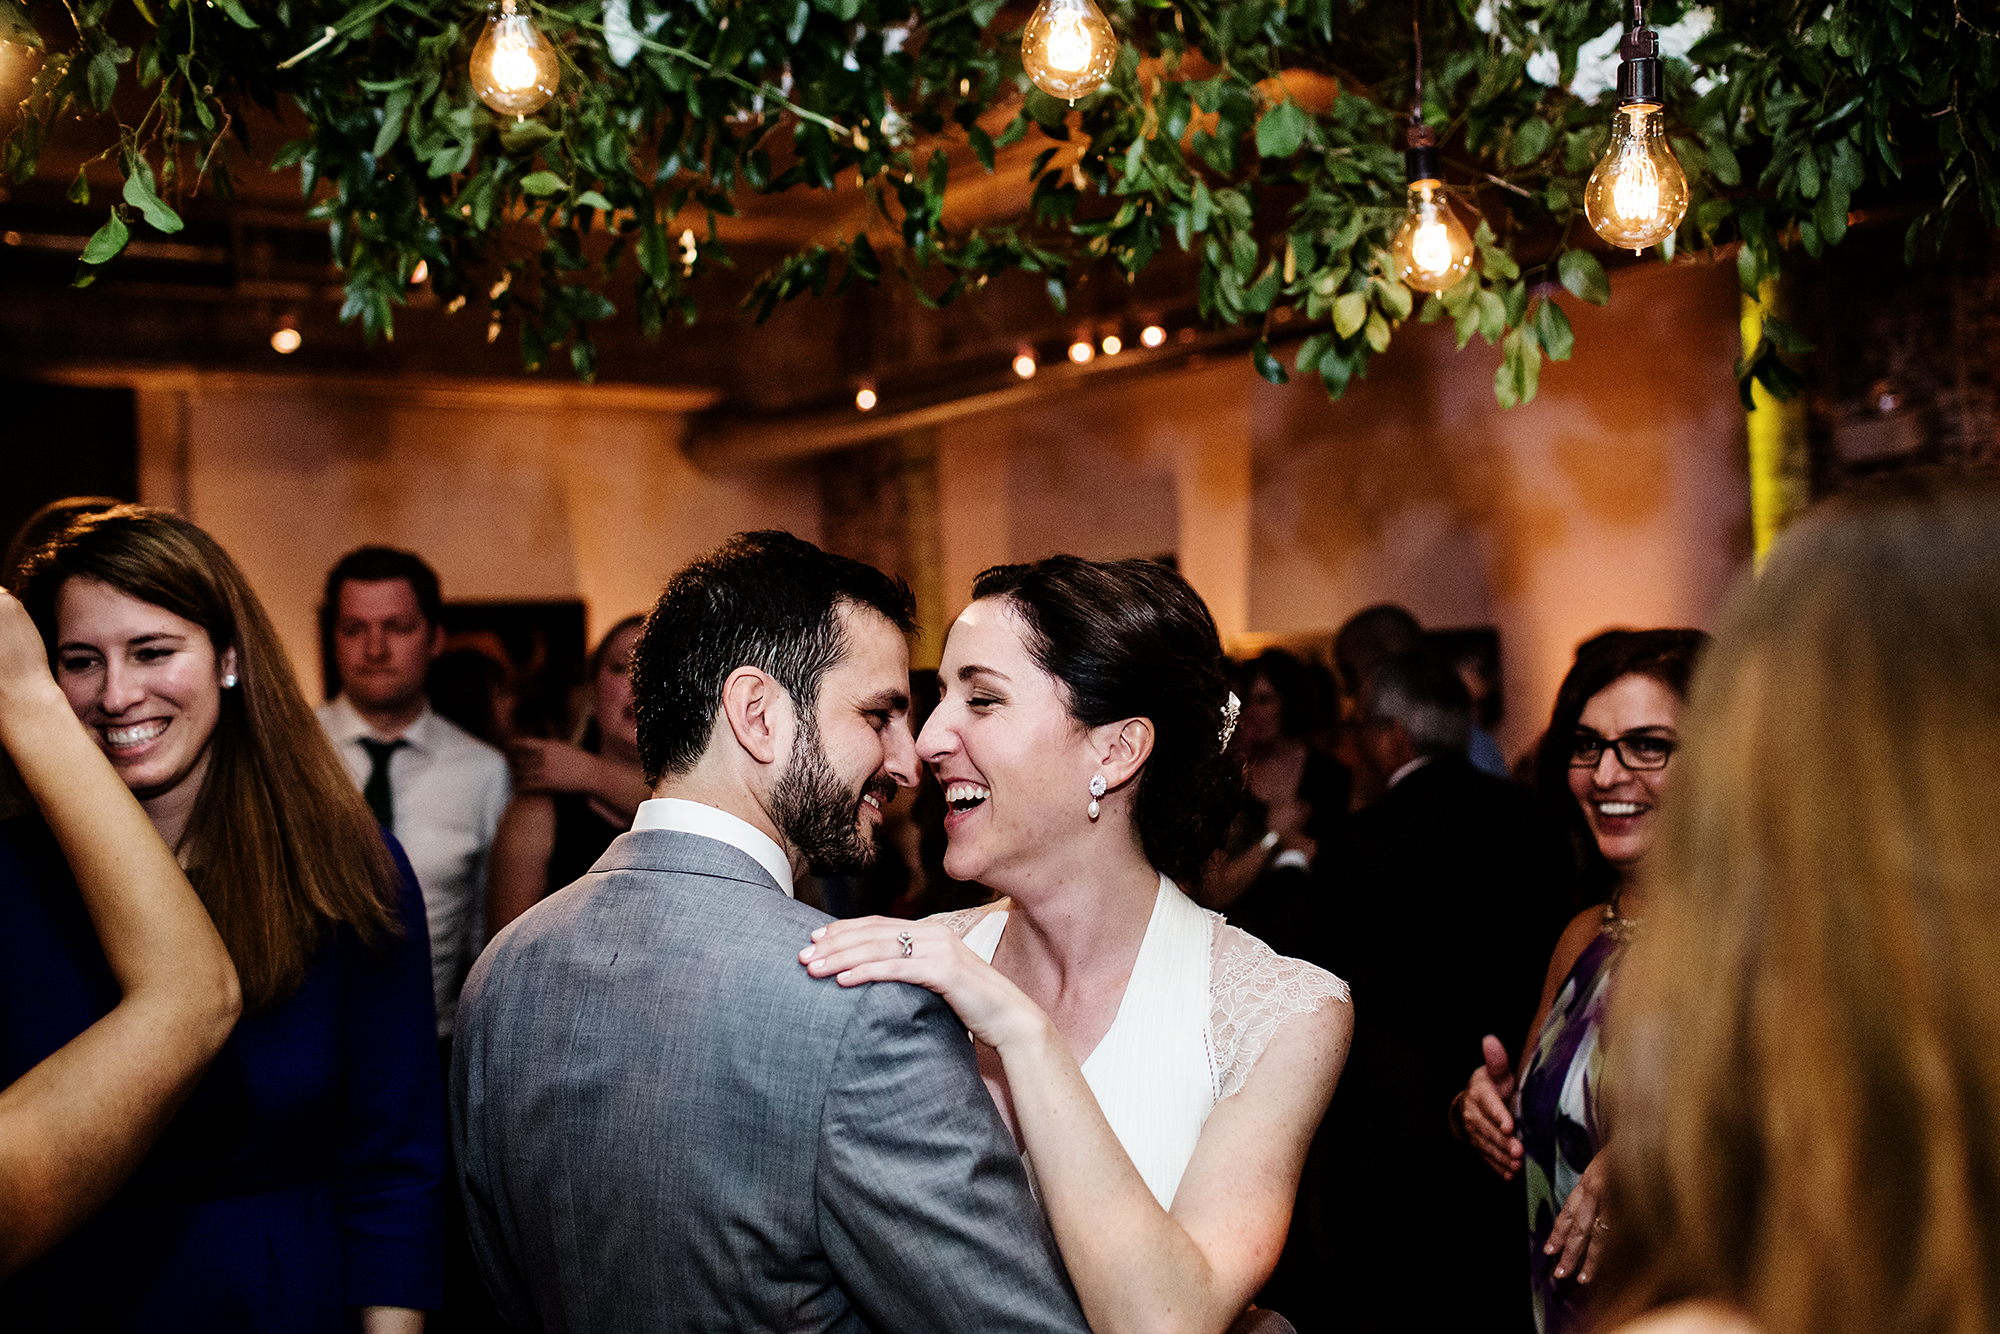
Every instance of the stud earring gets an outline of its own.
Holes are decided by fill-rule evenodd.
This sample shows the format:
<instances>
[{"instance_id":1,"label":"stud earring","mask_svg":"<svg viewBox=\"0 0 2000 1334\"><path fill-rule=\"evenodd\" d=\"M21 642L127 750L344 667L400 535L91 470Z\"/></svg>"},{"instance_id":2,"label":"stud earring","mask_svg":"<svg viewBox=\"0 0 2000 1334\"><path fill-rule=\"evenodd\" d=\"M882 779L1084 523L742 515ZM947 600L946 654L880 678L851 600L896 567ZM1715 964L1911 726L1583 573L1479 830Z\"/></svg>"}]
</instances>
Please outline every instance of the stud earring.
<instances>
[{"instance_id":1,"label":"stud earring","mask_svg":"<svg viewBox=\"0 0 2000 1334\"><path fill-rule=\"evenodd\" d=\"M1087 809L1088 818L1093 822L1099 819L1100 813L1099 799L1104 795L1107 789L1106 781L1101 773L1093 776L1088 785L1088 790L1092 798Z\"/></svg>"},{"instance_id":2,"label":"stud earring","mask_svg":"<svg viewBox=\"0 0 2000 1334\"><path fill-rule=\"evenodd\" d=\"M232 672L224 675L221 682L222 687L226 689L235 687L238 680L237 676Z\"/></svg>"}]
</instances>

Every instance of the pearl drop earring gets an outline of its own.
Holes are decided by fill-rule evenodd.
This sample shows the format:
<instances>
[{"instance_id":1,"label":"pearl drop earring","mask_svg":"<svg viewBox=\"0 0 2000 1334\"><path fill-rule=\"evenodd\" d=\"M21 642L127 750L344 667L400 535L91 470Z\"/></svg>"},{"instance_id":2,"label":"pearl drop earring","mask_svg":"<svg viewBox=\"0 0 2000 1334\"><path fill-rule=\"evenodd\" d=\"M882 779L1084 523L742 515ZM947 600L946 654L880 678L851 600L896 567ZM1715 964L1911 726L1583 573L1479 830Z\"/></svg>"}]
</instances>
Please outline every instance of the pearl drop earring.
<instances>
[{"instance_id":1,"label":"pearl drop earring","mask_svg":"<svg viewBox=\"0 0 2000 1334\"><path fill-rule=\"evenodd\" d=\"M226 689L235 687L238 680L237 676L232 672L224 675L221 682L222 686Z\"/></svg>"},{"instance_id":2,"label":"pearl drop earring","mask_svg":"<svg viewBox=\"0 0 2000 1334\"><path fill-rule=\"evenodd\" d=\"M1093 776L1089 783L1088 790L1092 798L1087 809L1088 818L1092 821L1096 821L1100 815L1100 807L1099 800L1105 793L1107 789L1106 781L1102 773Z\"/></svg>"}]
</instances>

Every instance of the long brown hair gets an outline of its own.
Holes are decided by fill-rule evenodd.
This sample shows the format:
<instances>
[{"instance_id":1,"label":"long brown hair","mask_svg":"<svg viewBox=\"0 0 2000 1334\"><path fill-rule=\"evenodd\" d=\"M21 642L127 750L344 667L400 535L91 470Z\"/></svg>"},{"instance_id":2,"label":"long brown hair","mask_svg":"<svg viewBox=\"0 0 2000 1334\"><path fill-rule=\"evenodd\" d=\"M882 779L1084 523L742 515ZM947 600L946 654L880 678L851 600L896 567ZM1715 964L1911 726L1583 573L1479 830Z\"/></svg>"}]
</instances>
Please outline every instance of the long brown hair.
<instances>
[{"instance_id":1,"label":"long brown hair","mask_svg":"<svg viewBox=\"0 0 2000 1334\"><path fill-rule=\"evenodd\" d=\"M303 980L308 961L326 931L343 922L376 948L399 933L397 872L370 812L308 707L268 617L236 564L204 530L173 514L134 505L81 517L32 557L21 575L22 595L52 653L57 642L56 607L61 586L70 578L91 577L203 627L217 655L234 646L238 686L223 692L208 767L178 852L232 957L249 1007L264 1006L293 992Z\"/></svg>"},{"instance_id":2,"label":"long brown hair","mask_svg":"<svg viewBox=\"0 0 2000 1334\"><path fill-rule=\"evenodd\" d=\"M1739 593L1694 684L1676 790L1651 862L1646 926L1619 976L1609 1047L1618 1130L1611 1142L1613 1255L1604 1273L1618 1314L1686 1296L1735 1303L1769 1334L1989 1334L2000 1320L2000 489L1912 477L1826 504L1785 535L1760 578Z\"/></svg>"}]
</instances>

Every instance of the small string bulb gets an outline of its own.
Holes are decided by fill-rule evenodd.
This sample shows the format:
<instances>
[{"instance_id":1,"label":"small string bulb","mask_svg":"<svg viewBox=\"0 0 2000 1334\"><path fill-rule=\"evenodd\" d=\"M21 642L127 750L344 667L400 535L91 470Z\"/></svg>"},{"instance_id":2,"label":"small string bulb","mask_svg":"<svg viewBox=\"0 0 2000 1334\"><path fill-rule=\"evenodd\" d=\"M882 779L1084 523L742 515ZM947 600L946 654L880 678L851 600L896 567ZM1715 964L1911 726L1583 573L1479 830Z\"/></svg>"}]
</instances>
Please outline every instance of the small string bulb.
<instances>
[{"instance_id":1,"label":"small string bulb","mask_svg":"<svg viewBox=\"0 0 2000 1334\"><path fill-rule=\"evenodd\" d=\"M559 81L558 61L553 46L528 17L517 11L516 0L501 0L498 8L492 11L471 56L470 71L476 93L482 101L496 112L521 118L540 110L555 94Z\"/></svg>"}]
</instances>

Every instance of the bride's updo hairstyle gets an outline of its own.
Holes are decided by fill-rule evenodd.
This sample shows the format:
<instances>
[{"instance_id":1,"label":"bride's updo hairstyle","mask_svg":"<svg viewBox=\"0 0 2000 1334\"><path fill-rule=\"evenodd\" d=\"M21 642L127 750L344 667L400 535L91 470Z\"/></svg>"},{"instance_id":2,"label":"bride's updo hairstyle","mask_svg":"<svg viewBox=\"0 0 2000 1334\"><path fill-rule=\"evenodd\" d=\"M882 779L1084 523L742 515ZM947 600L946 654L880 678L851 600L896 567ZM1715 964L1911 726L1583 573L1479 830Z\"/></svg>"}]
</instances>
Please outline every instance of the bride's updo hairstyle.
<instances>
[{"instance_id":1,"label":"bride's updo hairstyle","mask_svg":"<svg viewBox=\"0 0 2000 1334\"><path fill-rule=\"evenodd\" d=\"M1202 600L1176 571L1154 560L1090 561L1062 554L1035 563L991 567L975 579L973 597L1008 599L1028 626L1028 648L1039 666L1064 685L1071 716L1086 729L1136 716L1154 724L1154 747L1138 778L1133 818L1149 863L1186 888L1197 885L1203 863L1223 842L1242 801L1245 785L1240 762L1224 753L1222 734L1231 678L1215 624Z\"/></svg>"}]
</instances>

